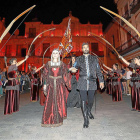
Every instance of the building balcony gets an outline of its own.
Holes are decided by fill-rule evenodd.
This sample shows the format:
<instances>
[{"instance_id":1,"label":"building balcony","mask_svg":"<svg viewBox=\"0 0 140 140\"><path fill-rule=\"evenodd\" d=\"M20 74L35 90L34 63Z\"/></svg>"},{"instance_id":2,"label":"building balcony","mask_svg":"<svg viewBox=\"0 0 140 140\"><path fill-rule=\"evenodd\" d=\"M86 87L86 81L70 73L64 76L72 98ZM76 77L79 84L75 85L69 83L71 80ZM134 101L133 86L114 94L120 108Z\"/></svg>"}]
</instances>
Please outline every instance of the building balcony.
<instances>
[{"instance_id":1,"label":"building balcony","mask_svg":"<svg viewBox=\"0 0 140 140\"><path fill-rule=\"evenodd\" d=\"M135 14L138 10L140 7L140 0L133 0L131 4L130 5L131 14Z\"/></svg>"},{"instance_id":2,"label":"building balcony","mask_svg":"<svg viewBox=\"0 0 140 140\"><path fill-rule=\"evenodd\" d=\"M126 19L127 20L129 20L131 18L130 11L131 10L126 11L125 13L122 17ZM121 20L121 25L124 25L125 23L125 22Z\"/></svg>"},{"instance_id":3,"label":"building balcony","mask_svg":"<svg viewBox=\"0 0 140 140\"><path fill-rule=\"evenodd\" d=\"M138 35L135 36L131 38L131 39L127 41L119 47L115 49L122 55L123 55L129 52L133 51L138 48L139 48L140 44L140 37L139 39Z\"/></svg>"}]
</instances>

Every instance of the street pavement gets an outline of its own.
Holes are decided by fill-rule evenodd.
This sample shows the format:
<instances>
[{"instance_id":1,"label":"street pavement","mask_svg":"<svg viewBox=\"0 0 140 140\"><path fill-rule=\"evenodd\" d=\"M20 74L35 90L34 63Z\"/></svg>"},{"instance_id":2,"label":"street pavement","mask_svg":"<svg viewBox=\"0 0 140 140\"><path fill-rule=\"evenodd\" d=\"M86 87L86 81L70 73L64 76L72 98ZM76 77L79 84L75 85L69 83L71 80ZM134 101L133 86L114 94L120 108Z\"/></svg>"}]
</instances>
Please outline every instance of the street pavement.
<instances>
[{"instance_id":1,"label":"street pavement","mask_svg":"<svg viewBox=\"0 0 140 140\"><path fill-rule=\"evenodd\" d=\"M107 95L105 92L101 94L102 93L97 92L96 97L96 113L95 110L95 103L92 111L95 118L94 120L90 120L89 128L83 128L83 117L80 108L68 108L68 117L64 121L62 126L56 127L51 128L41 127L41 122L43 110L43 106L40 106L39 102L30 102L30 96L29 91L20 95L20 111L12 114L13 115L3 115L4 101L4 95L0 100L0 140L140 140L140 112L135 111L131 111L131 105L130 96L123 96L123 101L119 102L113 102L110 95Z\"/></svg>"}]
</instances>

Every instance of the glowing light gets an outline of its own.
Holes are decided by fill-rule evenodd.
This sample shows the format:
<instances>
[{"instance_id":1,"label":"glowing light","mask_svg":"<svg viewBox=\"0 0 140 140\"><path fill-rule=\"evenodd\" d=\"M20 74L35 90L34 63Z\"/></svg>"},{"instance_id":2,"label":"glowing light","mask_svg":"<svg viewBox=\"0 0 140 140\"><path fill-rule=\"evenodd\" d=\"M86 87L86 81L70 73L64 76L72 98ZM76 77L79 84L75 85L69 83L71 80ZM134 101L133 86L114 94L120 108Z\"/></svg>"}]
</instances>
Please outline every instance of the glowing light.
<instances>
[{"instance_id":1,"label":"glowing light","mask_svg":"<svg viewBox=\"0 0 140 140\"><path fill-rule=\"evenodd\" d=\"M42 36L42 35L43 34L39 35L39 38L43 37Z\"/></svg>"},{"instance_id":2,"label":"glowing light","mask_svg":"<svg viewBox=\"0 0 140 140\"><path fill-rule=\"evenodd\" d=\"M26 33L24 37L27 38L27 37Z\"/></svg>"},{"instance_id":3,"label":"glowing light","mask_svg":"<svg viewBox=\"0 0 140 140\"><path fill-rule=\"evenodd\" d=\"M79 32L76 32L75 35L78 36L79 36Z\"/></svg>"},{"instance_id":4,"label":"glowing light","mask_svg":"<svg viewBox=\"0 0 140 140\"><path fill-rule=\"evenodd\" d=\"M89 31L88 34L89 37L91 35Z\"/></svg>"},{"instance_id":5,"label":"glowing light","mask_svg":"<svg viewBox=\"0 0 140 140\"><path fill-rule=\"evenodd\" d=\"M99 36L103 36L103 35L102 31L99 35Z\"/></svg>"}]
</instances>

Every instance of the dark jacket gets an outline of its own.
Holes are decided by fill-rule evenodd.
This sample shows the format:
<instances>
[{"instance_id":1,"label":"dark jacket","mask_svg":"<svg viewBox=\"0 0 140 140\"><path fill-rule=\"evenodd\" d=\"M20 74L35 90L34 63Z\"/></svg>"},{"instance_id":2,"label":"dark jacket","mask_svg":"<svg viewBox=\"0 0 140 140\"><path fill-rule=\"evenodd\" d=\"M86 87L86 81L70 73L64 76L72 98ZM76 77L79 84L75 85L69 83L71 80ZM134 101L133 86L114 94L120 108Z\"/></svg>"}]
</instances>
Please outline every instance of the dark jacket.
<instances>
[{"instance_id":1,"label":"dark jacket","mask_svg":"<svg viewBox=\"0 0 140 140\"><path fill-rule=\"evenodd\" d=\"M78 57L77 56L75 64L75 68L79 69L79 78L77 88L79 90L97 90L97 85L96 80L98 76L99 82L99 83L104 82L102 73L101 72L99 64L96 56L90 55L88 55L88 57L89 71L91 78L92 76L94 80L89 80L89 82L81 76L87 76L87 69L86 67L85 56L83 55Z\"/></svg>"}]
</instances>

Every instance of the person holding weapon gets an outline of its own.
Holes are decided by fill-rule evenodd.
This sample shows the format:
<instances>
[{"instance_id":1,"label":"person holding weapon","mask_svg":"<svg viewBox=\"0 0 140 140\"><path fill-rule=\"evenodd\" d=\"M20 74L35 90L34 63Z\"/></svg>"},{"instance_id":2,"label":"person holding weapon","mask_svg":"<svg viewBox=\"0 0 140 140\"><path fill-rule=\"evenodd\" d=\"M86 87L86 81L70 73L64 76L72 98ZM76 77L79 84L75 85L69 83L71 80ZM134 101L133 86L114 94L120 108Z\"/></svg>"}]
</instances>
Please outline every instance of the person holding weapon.
<instances>
[{"instance_id":1,"label":"person holding weapon","mask_svg":"<svg viewBox=\"0 0 140 140\"><path fill-rule=\"evenodd\" d=\"M16 58L14 58L10 59L9 63L12 65L8 66L8 70L7 75L8 73L8 79L6 87L5 103L4 110L4 115L11 114L14 112L20 111L19 110L19 81L17 77L17 72L16 72L18 68L18 66L19 66L25 62L28 58L28 56L26 56L25 59L24 59L20 61L18 63Z\"/></svg>"}]
</instances>

